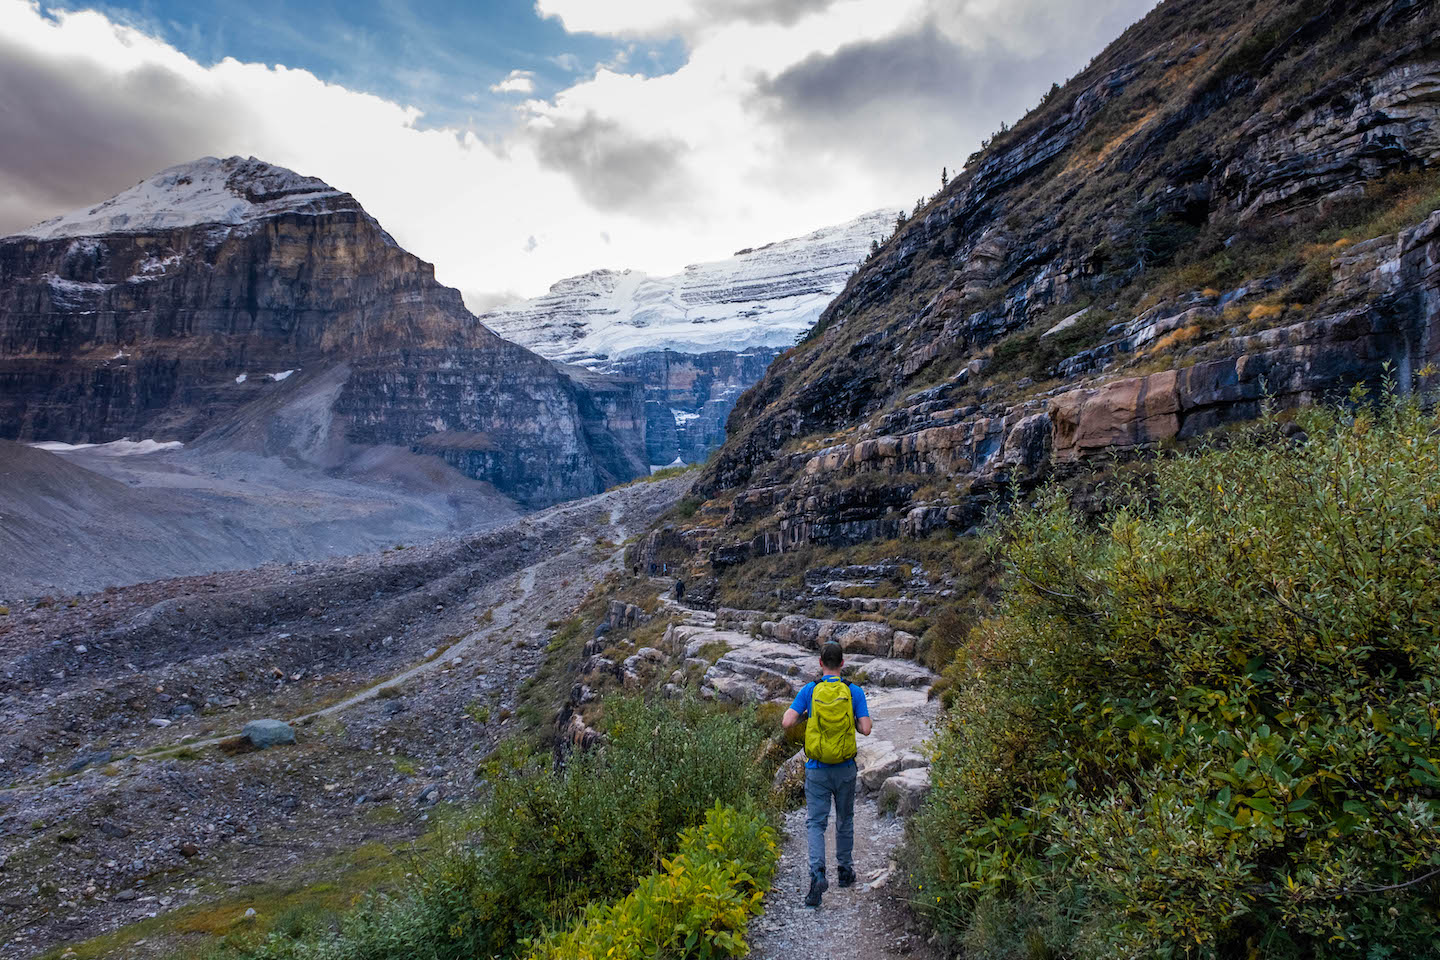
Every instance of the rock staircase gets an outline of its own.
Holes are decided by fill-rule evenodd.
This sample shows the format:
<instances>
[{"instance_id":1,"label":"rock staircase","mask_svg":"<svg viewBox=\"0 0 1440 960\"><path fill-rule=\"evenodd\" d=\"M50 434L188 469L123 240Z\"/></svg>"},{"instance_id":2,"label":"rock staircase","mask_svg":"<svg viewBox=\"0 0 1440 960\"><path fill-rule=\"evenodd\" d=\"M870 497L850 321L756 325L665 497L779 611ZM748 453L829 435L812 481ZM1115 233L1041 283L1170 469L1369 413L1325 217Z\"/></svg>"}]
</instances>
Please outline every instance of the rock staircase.
<instances>
[{"instance_id":1,"label":"rock staircase","mask_svg":"<svg viewBox=\"0 0 1440 960\"><path fill-rule=\"evenodd\" d=\"M680 696L687 682L699 674L701 697L738 703L775 703L787 706L803 685L819 676L818 645L832 638L847 646L844 676L864 687L875 730L874 736L860 739L857 761L862 794L875 796L883 810L903 815L915 810L929 789L929 761L922 748L938 708L928 695L937 675L913 660L915 639L880 623L835 621L793 616L768 621L762 613L722 608L717 612L693 610L664 595L661 614L675 621L665 632L664 650L682 663L665 688L667 695ZM803 751L790 759L777 776L777 785L802 775Z\"/></svg>"}]
</instances>

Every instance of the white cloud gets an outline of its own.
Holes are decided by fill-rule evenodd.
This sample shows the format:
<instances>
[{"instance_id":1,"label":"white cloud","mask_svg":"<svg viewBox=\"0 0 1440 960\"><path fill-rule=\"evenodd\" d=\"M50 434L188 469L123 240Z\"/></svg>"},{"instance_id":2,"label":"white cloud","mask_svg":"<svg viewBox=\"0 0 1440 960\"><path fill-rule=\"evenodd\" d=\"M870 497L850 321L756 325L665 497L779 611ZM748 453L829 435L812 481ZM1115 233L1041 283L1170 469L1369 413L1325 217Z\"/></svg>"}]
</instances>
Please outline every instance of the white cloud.
<instances>
[{"instance_id":1,"label":"white cloud","mask_svg":"<svg viewBox=\"0 0 1440 960\"><path fill-rule=\"evenodd\" d=\"M611 0L541 0L539 11L559 18L566 28L630 37L676 29L685 35L690 59L674 73L646 78L617 63L583 75L550 98L517 103L513 129L477 132L423 127L414 108L324 82L307 71L227 60L205 68L163 42L92 12L43 15L32 1L0 0L0 204L0 234L106 197L165 167L204 155L254 155L348 190L407 248L436 265L438 277L481 304L495 291L535 294L559 278L609 265L660 273L837 222L882 205L906 206L937 187L940 165L955 166L1003 121L1013 121L1056 79L1064 79L1150 4L1146 0L974 0L678 0L673 4ZM494 95L533 94L531 75L517 70L496 86ZM938 65L939 78L887 59L922 55Z\"/></svg>"},{"instance_id":2,"label":"white cloud","mask_svg":"<svg viewBox=\"0 0 1440 960\"><path fill-rule=\"evenodd\" d=\"M528 94L534 92L533 71L516 69L511 71L502 81L489 87L491 91L497 93L519 93Z\"/></svg>"}]
</instances>

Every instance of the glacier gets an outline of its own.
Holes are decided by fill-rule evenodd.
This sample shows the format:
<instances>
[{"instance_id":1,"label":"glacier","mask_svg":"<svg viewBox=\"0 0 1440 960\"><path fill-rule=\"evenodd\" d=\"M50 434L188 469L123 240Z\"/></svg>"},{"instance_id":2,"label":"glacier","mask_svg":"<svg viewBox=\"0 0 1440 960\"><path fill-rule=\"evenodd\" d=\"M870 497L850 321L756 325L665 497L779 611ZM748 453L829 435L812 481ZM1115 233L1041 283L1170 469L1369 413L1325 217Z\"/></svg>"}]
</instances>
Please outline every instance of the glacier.
<instances>
[{"instance_id":1,"label":"glacier","mask_svg":"<svg viewBox=\"0 0 1440 960\"><path fill-rule=\"evenodd\" d=\"M742 250L725 259L691 265L673 276L652 276L638 270L598 270L556 282L545 295L480 314L481 321L501 335L554 361L638 379L645 389L646 450L651 466L695 462L723 443L728 417L741 393L759 379L776 356L808 331L876 241L883 241L893 230L896 215L888 209L870 212L847 222L801 236Z\"/></svg>"},{"instance_id":2,"label":"glacier","mask_svg":"<svg viewBox=\"0 0 1440 960\"><path fill-rule=\"evenodd\" d=\"M616 361L650 352L667 351L688 354L789 347L810 328L869 251L872 240L882 240L894 230L895 212L888 209L873 211L847 222L797 237L742 250L726 259L690 265L671 276L651 276L638 270L598 270L556 282L545 295L482 313L479 319L497 333L553 360L606 370Z\"/></svg>"}]
</instances>

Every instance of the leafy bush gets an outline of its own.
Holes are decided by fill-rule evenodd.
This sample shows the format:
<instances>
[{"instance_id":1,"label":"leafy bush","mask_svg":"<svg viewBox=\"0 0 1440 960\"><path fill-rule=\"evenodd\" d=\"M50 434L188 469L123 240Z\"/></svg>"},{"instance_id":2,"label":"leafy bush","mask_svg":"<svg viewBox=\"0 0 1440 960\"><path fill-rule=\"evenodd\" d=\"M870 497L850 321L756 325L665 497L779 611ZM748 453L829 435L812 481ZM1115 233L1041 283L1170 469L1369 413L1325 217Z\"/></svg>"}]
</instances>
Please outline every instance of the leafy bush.
<instances>
[{"instance_id":1,"label":"leafy bush","mask_svg":"<svg viewBox=\"0 0 1440 960\"><path fill-rule=\"evenodd\" d=\"M938 738L932 798L911 824L918 904L973 957L1060 955L1082 957L1434 957L1440 881L1440 625L1440 443L1437 418L1409 400L1365 408L1357 392L1350 408L1302 411L1289 429L1273 418L1190 457L1159 464L1154 489L1089 531L1056 492L1010 519L1003 535L1008 589L997 615L978 625L952 673L951 703Z\"/></svg>"},{"instance_id":2,"label":"leafy bush","mask_svg":"<svg viewBox=\"0 0 1440 960\"><path fill-rule=\"evenodd\" d=\"M683 833L676 856L662 862L661 870L642 879L633 893L613 906L591 905L580 923L570 931L553 934L533 944L529 960L589 960L596 957L637 960L659 956L682 956L706 959L747 955L744 936L750 915L761 913L761 900L771 883L779 853L775 833L764 815L753 810L740 811L717 803L707 814L704 824Z\"/></svg>"},{"instance_id":3,"label":"leafy bush","mask_svg":"<svg viewBox=\"0 0 1440 960\"><path fill-rule=\"evenodd\" d=\"M593 902L605 902L659 866L680 832L701 822L715 803L739 806L767 795L769 771L756 761L765 733L748 715L723 713L694 702L647 704L632 698L606 701L607 739L602 750L576 756L557 771L547 755L535 757L514 746L499 753L485 767L492 794L473 814L454 825L442 851L419 864L413 886L395 899L376 899L344 917L335 933L317 939L274 936L248 957L267 960L445 960L514 956L526 939L571 921Z\"/></svg>"}]
</instances>

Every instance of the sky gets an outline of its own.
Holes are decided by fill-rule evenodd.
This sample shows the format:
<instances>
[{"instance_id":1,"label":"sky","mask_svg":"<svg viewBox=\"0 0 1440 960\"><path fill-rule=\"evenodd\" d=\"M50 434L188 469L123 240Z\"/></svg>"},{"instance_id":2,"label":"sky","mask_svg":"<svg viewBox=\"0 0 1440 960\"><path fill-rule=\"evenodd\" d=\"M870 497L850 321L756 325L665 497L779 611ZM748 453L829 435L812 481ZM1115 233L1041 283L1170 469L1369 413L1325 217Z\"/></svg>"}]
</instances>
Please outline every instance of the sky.
<instances>
[{"instance_id":1,"label":"sky","mask_svg":"<svg viewBox=\"0 0 1440 960\"><path fill-rule=\"evenodd\" d=\"M1154 4L1149 0L500 0L493 2L154 0L101 3L0 0L0 236L106 198L167 167L203 156L254 155L351 192L405 248L435 265L438 279L464 291L472 309L542 292L555 280L599 268L635 268L659 275L890 206L906 209L938 188L940 167L957 168L1001 123L1014 123L1055 82L1068 78Z\"/></svg>"}]
</instances>

